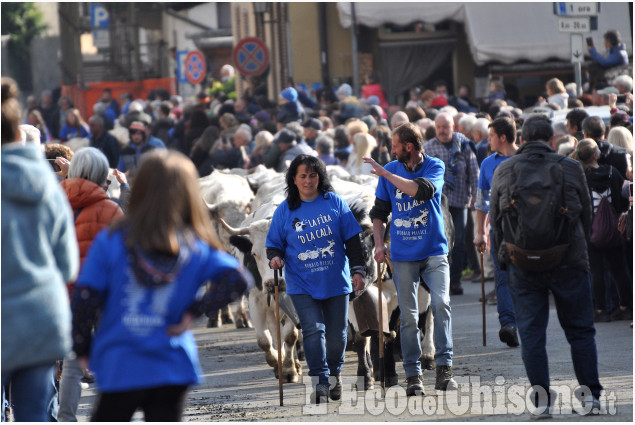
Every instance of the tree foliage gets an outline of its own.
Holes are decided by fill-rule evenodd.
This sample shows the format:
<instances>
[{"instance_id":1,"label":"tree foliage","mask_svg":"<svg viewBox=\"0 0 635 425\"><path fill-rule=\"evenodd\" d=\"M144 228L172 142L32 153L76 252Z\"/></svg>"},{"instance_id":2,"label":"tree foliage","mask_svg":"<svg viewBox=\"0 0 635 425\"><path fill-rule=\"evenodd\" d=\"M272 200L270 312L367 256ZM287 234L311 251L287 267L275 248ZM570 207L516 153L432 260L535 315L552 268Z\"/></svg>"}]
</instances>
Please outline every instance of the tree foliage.
<instances>
[{"instance_id":1,"label":"tree foliage","mask_svg":"<svg viewBox=\"0 0 635 425\"><path fill-rule=\"evenodd\" d=\"M11 74L16 80L23 90L31 88L32 84L31 78L30 59L30 45L32 40L40 35L49 26L45 23L43 13L36 7L34 3L21 2L2 2L1 6L1 29L2 35L10 35L10 40L7 46L9 59L8 61Z\"/></svg>"},{"instance_id":2,"label":"tree foliage","mask_svg":"<svg viewBox=\"0 0 635 425\"><path fill-rule=\"evenodd\" d=\"M3 2L1 6L1 15L2 35L11 35L11 42L16 44L16 47L28 48L32 40L43 32L47 27L42 12L35 7L34 3L18 2Z\"/></svg>"}]
</instances>

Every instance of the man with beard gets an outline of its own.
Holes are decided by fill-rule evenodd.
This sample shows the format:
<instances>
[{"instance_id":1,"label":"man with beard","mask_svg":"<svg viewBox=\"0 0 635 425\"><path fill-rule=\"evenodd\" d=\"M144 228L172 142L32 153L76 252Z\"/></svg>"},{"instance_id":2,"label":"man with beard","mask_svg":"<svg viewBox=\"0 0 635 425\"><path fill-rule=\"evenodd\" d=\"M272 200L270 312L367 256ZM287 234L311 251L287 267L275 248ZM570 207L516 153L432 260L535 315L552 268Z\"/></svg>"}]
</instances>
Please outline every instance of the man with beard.
<instances>
[{"instance_id":1,"label":"man with beard","mask_svg":"<svg viewBox=\"0 0 635 425\"><path fill-rule=\"evenodd\" d=\"M407 379L407 396L423 393L420 362L421 348L419 337L417 293L420 280L425 281L430 290L434 321L435 360L437 365L435 390L455 390L457 386L452 377L452 361L453 351L449 283L448 244L446 239L441 206L441 194L444 183L445 166L442 160L424 154L422 147L422 136L418 127L411 123L404 123L396 128L393 133L392 154L397 159L382 167L369 157L364 157L364 161L373 167L372 173L379 176L375 204L370 213L372 219L376 246L375 260L382 263L388 255L384 242L385 224L390 213L392 217L390 229L391 253L394 273L393 278L397 291L401 320L401 346L404 360L403 364Z\"/></svg>"}]
</instances>

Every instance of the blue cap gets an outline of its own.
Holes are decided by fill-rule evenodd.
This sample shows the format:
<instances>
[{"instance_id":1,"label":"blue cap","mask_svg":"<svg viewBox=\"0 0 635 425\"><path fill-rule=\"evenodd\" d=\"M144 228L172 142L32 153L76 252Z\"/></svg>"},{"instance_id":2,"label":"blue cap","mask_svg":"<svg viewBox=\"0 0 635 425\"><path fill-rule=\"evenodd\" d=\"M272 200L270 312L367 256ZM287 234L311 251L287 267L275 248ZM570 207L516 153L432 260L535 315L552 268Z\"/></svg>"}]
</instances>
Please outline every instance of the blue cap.
<instances>
[{"instance_id":1,"label":"blue cap","mask_svg":"<svg viewBox=\"0 0 635 425\"><path fill-rule=\"evenodd\" d=\"M337 91L337 94L340 95L344 96L346 98L352 96L352 87L348 84L345 83L340 86Z\"/></svg>"},{"instance_id":2,"label":"blue cap","mask_svg":"<svg viewBox=\"0 0 635 425\"><path fill-rule=\"evenodd\" d=\"M290 102L296 102L298 98L298 94L296 90L292 87L288 87L283 90L280 94L280 96Z\"/></svg>"}]
</instances>

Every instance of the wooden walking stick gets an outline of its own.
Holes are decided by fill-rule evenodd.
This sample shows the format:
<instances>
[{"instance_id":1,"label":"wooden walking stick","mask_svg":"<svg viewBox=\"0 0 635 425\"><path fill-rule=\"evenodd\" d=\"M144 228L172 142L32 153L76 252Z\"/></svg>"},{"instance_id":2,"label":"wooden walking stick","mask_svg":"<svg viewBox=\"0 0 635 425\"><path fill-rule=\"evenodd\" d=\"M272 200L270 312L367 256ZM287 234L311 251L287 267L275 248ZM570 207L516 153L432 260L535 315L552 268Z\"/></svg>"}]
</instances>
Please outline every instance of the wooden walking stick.
<instances>
[{"instance_id":1,"label":"wooden walking stick","mask_svg":"<svg viewBox=\"0 0 635 425\"><path fill-rule=\"evenodd\" d=\"M283 393L282 370L282 352L281 339L280 320L279 297L279 288L278 269L274 269L274 286L275 302L276 324L276 333L277 341L278 357L279 397L280 406L283 406Z\"/></svg>"},{"instance_id":2,"label":"wooden walking stick","mask_svg":"<svg viewBox=\"0 0 635 425\"><path fill-rule=\"evenodd\" d=\"M483 346L486 346L486 301L485 297L484 274L484 244L479 247L480 256L481 276L482 308L482 334Z\"/></svg>"},{"instance_id":3,"label":"wooden walking stick","mask_svg":"<svg viewBox=\"0 0 635 425\"><path fill-rule=\"evenodd\" d=\"M384 356L384 345L383 322L383 309L382 290L383 282L381 270L381 263L377 263L378 281L378 309L379 331L379 352L380 374L380 383L383 392L385 389L385 379Z\"/></svg>"}]
</instances>

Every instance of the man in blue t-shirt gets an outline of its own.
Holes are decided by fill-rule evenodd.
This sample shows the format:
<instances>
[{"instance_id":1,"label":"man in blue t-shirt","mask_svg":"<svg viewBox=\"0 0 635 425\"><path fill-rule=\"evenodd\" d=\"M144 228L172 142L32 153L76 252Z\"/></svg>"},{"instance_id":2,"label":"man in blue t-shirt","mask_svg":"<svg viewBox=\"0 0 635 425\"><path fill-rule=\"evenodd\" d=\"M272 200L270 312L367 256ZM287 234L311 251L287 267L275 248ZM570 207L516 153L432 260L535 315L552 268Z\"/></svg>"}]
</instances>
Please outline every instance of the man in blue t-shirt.
<instances>
[{"instance_id":1,"label":"man in blue t-shirt","mask_svg":"<svg viewBox=\"0 0 635 425\"><path fill-rule=\"evenodd\" d=\"M405 123L396 128L393 133L392 154L397 160L389 163L383 168L368 156L363 159L373 167L372 173L379 176L375 204L370 213L373 223L375 243L375 260L382 263L388 254L384 242L385 226L388 216L392 211L392 218L390 230L391 250L394 271L393 278L397 291L401 317L401 345L403 356L403 364L407 379L407 396L423 393L420 358L422 354L417 323L419 318L417 296L420 280L424 281L430 289L431 301L434 317L434 334L436 370L436 382L435 389L444 391L458 388L452 377L452 345L450 296L449 292L450 278L448 259L448 249L441 207L441 192L444 182L445 165L442 160L426 155L422 148L422 136L420 130L411 123Z\"/></svg>"},{"instance_id":2,"label":"man in blue t-shirt","mask_svg":"<svg viewBox=\"0 0 635 425\"><path fill-rule=\"evenodd\" d=\"M493 154L483 160L480 169L477 198L475 205L477 212L477 234L474 240L474 245L481 251L485 250L486 231L490 232L489 226L485 228L486 218L489 212L490 200L490 193L494 171L500 163L516 153L519 147L515 145L516 133L516 127L514 121L507 117L499 117L489 124L489 141ZM506 271L499 268L495 244L491 244L491 253L495 269L496 285L497 307L501 328L499 332L499 339L511 347L517 347L519 343L517 333L515 314L508 286L508 276Z\"/></svg>"}]
</instances>

